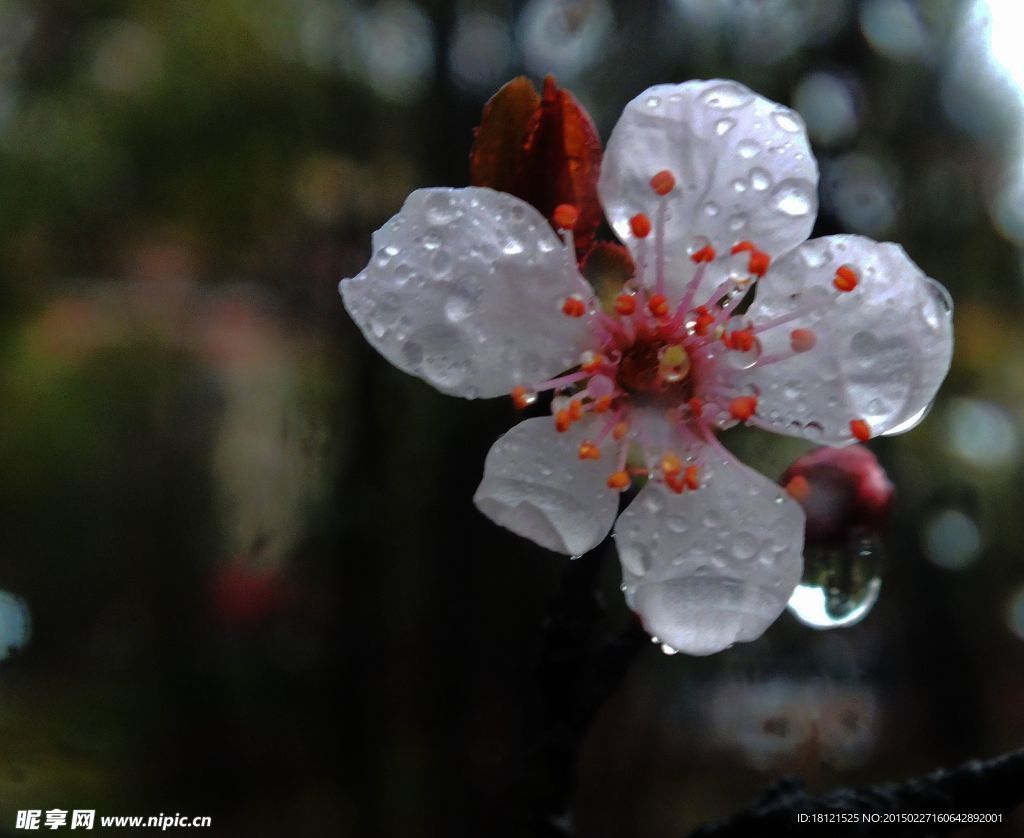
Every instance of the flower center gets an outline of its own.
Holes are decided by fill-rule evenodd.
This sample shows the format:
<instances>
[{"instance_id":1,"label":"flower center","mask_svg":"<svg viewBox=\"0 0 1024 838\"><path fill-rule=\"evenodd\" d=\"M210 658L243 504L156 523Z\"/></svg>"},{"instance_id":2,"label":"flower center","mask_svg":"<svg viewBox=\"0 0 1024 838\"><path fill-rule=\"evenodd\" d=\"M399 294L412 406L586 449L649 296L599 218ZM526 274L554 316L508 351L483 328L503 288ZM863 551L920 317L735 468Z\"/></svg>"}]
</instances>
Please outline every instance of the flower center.
<instances>
[{"instance_id":1,"label":"flower center","mask_svg":"<svg viewBox=\"0 0 1024 838\"><path fill-rule=\"evenodd\" d=\"M614 381L624 398L634 401L637 405L672 407L688 401L693 395L692 364L684 343L668 340L657 334L641 334L634 343L621 351L621 358L615 369Z\"/></svg>"},{"instance_id":2,"label":"flower center","mask_svg":"<svg viewBox=\"0 0 1024 838\"><path fill-rule=\"evenodd\" d=\"M760 364L769 364L813 349L817 339L812 329L794 328L787 353L770 357L762 355L758 334L808 314L800 310L768 323L755 324L732 310L768 269L771 258L750 241L738 241L717 265L725 279L706 283L708 268L720 257L706 240L690 248L693 272L678 298L668 292L663 247L667 197L676 186L670 172L659 172L651 180L651 189L662 198L654 224L642 213L629 220L634 237L637 273L607 311L576 293L561 302L561 311L569 318L587 318L594 333L596 348L584 353L577 369L530 389L520 385L511 394L519 408L533 403L541 390L555 390L552 406L557 431L565 432L589 414L607 414L594 436L579 443L579 458L600 460L605 445L616 447L617 468L608 479L610 489L625 490L637 474L662 481L676 493L700 488L700 465L698 451L717 444L715 432L738 422L757 423L758 392L734 374ZM838 268L832 284L840 294L856 289L860 276L852 265ZM563 229L567 251L573 253L570 206L557 208L555 221ZM675 430L669 437L643 424L660 413ZM862 441L870 437L870 427L860 418L850 420L851 437ZM631 467L630 450L638 451L643 464Z\"/></svg>"}]
</instances>

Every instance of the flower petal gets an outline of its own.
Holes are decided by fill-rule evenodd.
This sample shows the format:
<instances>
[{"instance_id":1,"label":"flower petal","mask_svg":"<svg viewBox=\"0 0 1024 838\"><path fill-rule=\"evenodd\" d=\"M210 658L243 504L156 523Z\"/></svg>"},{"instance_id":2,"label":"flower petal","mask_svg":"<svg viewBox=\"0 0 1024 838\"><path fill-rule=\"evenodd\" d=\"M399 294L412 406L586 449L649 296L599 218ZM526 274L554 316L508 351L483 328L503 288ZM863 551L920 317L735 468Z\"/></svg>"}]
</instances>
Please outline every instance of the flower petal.
<instances>
[{"instance_id":1,"label":"flower petal","mask_svg":"<svg viewBox=\"0 0 1024 838\"><path fill-rule=\"evenodd\" d=\"M797 316L759 335L765 360L791 352L792 332L799 329L814 333L814 347L785 360L752 367L747 380L759 389L759 417L780 432L838 446L854 442L850 420L862 420L871 435L908 430L921 420L949 368L952 351L952 304L945 288L923 274L900 246L851 235L840 235L811 240L775 263L757 287L757 298L747 313L755 325ZM856 288L843 294L833 284L841 267L857 278Z\"/></svg>"},{"instance_id":2,"label":"flower petal","mask_svg":"<svg viewBox=\"0 0 1024 838\"><path fill-rule=\"evenodd\" d=\"M649 482L619 519L615 531L629 605L641 614L646 630L674 649L697 655L713 654L737 642L757 639L783 611L801 576L804 517L801 507L775 484L743 465L708 448L703 449L702 488L677 495L660 482Z\"/></svg>"},{"instance_id":3,"label":"flower petal","mask_svg":"<svg viewBox=\"0 0 1024 838\"><path fill-rule=\"evenodd\" d=\"M552 417L525 419L495 442L486 459L483 479L474 497L477 507L496 523L553 551L569 555L581 555L598 545L610 530L618 509L618 493L608 489L605 483L610 467L604 460L580 459L577 448L584 439L594 437L598 420L585 418L565 433L556 432ZM607 455L615 444L606 443Z\"/></svg>"},{"instance_id":4,"label":"flower petal","mask_svg":"<svg viewBox=\"0 0 1024 838\"><path fill-rule=\"evenodd\" d=\"M607 217L620 238L634 249L638 243L630 228L630 217L644 212L654 223L661 199L668 202L665 235L668 268L682 269L687 250L709 242L721 255L739 241L748 240L774 258L807 239L816 216L818 171L800 116L732 81L714 80L651 87L627 105L608 142L598 186ZM672 172L677 184L664 200L659 198L650 186L652 176L663 169Z\"/></svg>"},{"instance_id":5,"label":"flower petal","mask_svg":"<svg viewBox=\"0 0 1024 838\"><path fill-rule=\"evenodd\" d=\"M576 268L574 254L567 253L542 216L521 199L485 188L472 187L463 189L421 189L410 194L401 211L373 235L374 256L359 276L341 281L340 290L346 307L371 344L401 370L417 375L445 393L471 398L508 394L518 384L536 384L577 363L580 352L593 342L585 318L565 317L560 304L570 294L592 295Z\"/></svg>"}]
</instances>

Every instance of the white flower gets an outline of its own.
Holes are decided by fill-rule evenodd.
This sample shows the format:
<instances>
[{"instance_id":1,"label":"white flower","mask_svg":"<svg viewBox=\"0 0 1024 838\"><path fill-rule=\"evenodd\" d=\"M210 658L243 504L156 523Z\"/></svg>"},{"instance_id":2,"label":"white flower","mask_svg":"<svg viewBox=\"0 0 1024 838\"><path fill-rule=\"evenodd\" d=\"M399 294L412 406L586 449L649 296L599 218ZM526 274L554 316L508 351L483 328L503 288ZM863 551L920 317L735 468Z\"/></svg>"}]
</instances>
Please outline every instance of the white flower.
<instances>
[{"instance_id":1,"label":"white flower","mask_svg":"<svg viewBox=\"0 0 1024 838\"><path fill-rule=\"evenodd\" d=\"M616 521L619 494L639 471L649 479L614 527L628 601L651 633L673 649L705 655L760 636L781 613L801 576L804 521L801 507L766 478L739 463L716 441L716 430L741 422L831 445L909 429L921 419L949 368L952 346L951 303L943 287L924 275L898 246L847 234L806 241L815 219L818 171L799 116L734 82L715 80L652 87L627 105L607 144L599 187L606 215L638 264L637 275L607 314L577 270L570 232L561 243L539 212L515 197L483 188L417 190L373 238L375 253L364 271L339 285L345 305L372 345L396 366L453 395L472 398L510 394L523 406L543 390L556 390L551 418L527 418L498 440L489 453L475 503L492 520L554 551L578 556L600 543ZM756 298L745 314L732 314L756 283Z\"/></svg>"}]
</instances>

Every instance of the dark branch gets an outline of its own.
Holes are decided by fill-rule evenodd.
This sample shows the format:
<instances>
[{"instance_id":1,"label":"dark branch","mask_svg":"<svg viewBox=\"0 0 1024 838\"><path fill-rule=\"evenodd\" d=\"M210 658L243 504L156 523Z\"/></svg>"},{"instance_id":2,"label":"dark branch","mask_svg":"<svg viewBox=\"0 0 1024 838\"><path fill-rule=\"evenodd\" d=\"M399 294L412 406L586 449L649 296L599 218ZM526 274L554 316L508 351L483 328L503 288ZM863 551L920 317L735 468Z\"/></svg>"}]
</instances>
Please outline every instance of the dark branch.
<instances>
[{"instance_id":1,"label":"dark branch","mask_svg":"<svg viewBox=\"0 0 1024 838\"><path fill-rule=\"evenodd\" d=\"M704 826L692 833L689 838L734 838L780 834L807 835L813 825L797 823L797 815L866 815L938 813L998 813L1005 816L1024 803L1024 748L986 761L971 761L953 769L938 771L924 777L860 789L838 789L817 797L808 796L799 780L784 780L751 806L725 821ZM830 823L821 826L831 835L870 836L940 836L964 829L963 823Z\"/></svg>"}]
</instances>

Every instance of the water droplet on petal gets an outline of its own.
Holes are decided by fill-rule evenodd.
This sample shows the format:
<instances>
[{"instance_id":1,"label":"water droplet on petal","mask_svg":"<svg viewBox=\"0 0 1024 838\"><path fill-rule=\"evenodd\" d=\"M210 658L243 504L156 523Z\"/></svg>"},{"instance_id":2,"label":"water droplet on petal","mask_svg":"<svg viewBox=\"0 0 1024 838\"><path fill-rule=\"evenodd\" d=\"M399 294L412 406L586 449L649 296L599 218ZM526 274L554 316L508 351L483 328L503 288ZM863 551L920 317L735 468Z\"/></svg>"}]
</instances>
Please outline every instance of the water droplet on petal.
<instances>
[{"instance_id":1,"label":"water droplet on petal","mask_svg":"<svg viewBox=\"0 0 1024 838\"><path fill-rule=\"evenodd\" d=\"M715 131L718 136L723 136L729 132L736 124L736 120L729 118L724 118L717 121L715 125Z\"/></svg>"},{"instance_id":2,"label":"water droplet on petal","mask_svg":"<svg viewBox=\"0 0 1024 838\"><path fill-rule=\"evenodd\" d=\"M797 133L801 131L801 125L797 117L791 111L784 109L780 109L772 112L772 118L776 125L785 131L792 133Z\"/></svg>"},{"instance_id":3,"label":"water droplet on petal","mask_svg":"<svg viewBox=\"0 0 1024 838\"><path fill-rule=\"evenodd\" d=\"M785 180L778 185L772 194L772 206L781 213L794 217L806 215L811 211L814 205L814 200L805 182L796 180Z\"/></svg>"},{"instance_id":4,"label":"water droplet on petal","mask_svg":"<svg viewBox=\"0 0 1024 838\"><path fill-rule=\"evenodd\" d=\"M753 188L758 191L763 191L769 188L772 183L772 178L768 171L759 167L754 167L750 173L750 182Z\"/></svg>"},{"instance_id":5,"label":"water droplet on petal","mask_svg":"<svg viewBox=\"0 0 1024 838\"><path fill-rule=\"evenodd\" d=\"M431 268L436 278L446 274L451 270L453 262L452 258L448 251L444 250L438 250L431 259Z\"/></svg>"},{"instance_id":6,"label":"water droplet on petal","mask_svg":"<svg viewBox=\"0 0 1024 838\"><path fill-rule=\"evenodd\" d=\"M750 559L756 554L758 546L758 541L752 534L743 532L736 535L732 541L731 548L733 554L737 559L744 560Z\"/></svg>"},{"instance_id":7,"label":"water droplet on petal","mask_svg":"<svg viewBox=\"0 0 1024 838\"><path fill-rule=\"evenodd\" d=\"M720 109L733 109L747 104L753 100L753 94L736 83L728 82L716 86L707 91L700 97L702 103L709 107Z\"/></svg>"},{"instance_id":8,"label":"water droplet on petal","mask_svg":"<svg viewBox=\"0 0 1024 838\"><path fill-rule=\"evenodd\" d=\"M517 239L512 238L507 241L503 247L503 252L507 255L515 255L523 252L523 243Z\"/></svg>"},{"instance_id":9,"label":"water droplet on petal","mask_svg":"<svg viewBox=\"0 0 1024 838\"><path fill-rule=\"evenodd\" d=\"M740 142L737 147L737 150L740 156L746 159L749 159L756 155L760 150L760 145L755 141L747 139Z\"/></svg>"},{"instance_id":10,"label":"water droplet on petal","mask_svg":"<svg viewBox=\"0 0 1024 838\"><path fill-rule=\"evenodd\" d=\"M428 220L431 224L442 225L448 224L456 217L457 213L451 202L449 195L442 192L434 192L428 199L426 203Z\"/></svg>"},{"instance_id":11,"label":"water droplet on petal","mask_svg":"<svg viewBox=\"0 0 1024 838\"><path fill-rule=\"evenodd\" d=\"M662 643L660 647L662 652L667 655L675 655L679 651L666 643Z\"/></svg>"},{"instance_id":12,"label":"water droplet on petal","mask_svg":"<svg viewBox=\"0 0 1024 838\"><path fill-rule=\"evenodd\" d=\"M661 102L660 98L656 96L649 96L645 103L648 107L652 109L656 109L660 106Z\"/></svg>"}]
</instances>

